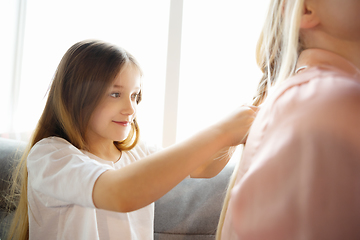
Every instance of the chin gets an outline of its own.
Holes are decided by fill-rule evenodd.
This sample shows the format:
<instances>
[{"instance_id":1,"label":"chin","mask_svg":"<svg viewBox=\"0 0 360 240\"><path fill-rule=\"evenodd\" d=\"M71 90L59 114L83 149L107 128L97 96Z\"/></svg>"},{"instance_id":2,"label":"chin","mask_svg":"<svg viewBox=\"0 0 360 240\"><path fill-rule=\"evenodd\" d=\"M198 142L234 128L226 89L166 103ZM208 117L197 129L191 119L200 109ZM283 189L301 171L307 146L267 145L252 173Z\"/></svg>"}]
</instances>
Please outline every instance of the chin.
<instances>
[{"instance_id":1,"label":"chin","mask_svg":"<svg viewBox=\"0 0 360 240\"><path fill-rule=\"evenodd\" d=\"M129 135L130 131L130 130L128 131L121 131L115 132L115 131L111 134L111 138L113 141L120 142L124 141Z\"/></svg>"},{"instance_id":2,"label":"chin","mask_svg":"<svg viewBox=\"0 0 360 240\"><path fill-rule=\"evenodd\" d=\"M125 139L129 136L127 135L124 136L122 133L121 135L123 136L119 137L119 135L118 135L112 139L115 139L113 140L117 142L121 142L125 140L127 140Z\"/></svg>"}]
</instances>

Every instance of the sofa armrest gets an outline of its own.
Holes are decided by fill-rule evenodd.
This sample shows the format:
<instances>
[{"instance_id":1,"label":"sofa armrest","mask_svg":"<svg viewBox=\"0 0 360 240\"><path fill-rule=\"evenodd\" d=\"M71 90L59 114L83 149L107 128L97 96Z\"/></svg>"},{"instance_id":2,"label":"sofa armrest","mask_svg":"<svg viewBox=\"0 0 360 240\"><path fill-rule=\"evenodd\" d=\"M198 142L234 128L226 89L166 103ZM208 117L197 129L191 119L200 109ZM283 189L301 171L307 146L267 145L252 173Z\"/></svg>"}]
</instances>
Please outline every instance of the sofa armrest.
<instances>
[{"instance_id":1,"label":"sofa armrest","mask_svg":"<svg viewBox=\"0 0 360 240\"><path fill-rule=\"evenodd\" d=\"M8 209L8 203L7 198L11 184L11 178L12 174L26 147L26 143L19 141L2 138L0 138L0 225L0 239L4 239L12 217L11 212L15 209Z\"/></svg>"}]
</instances>

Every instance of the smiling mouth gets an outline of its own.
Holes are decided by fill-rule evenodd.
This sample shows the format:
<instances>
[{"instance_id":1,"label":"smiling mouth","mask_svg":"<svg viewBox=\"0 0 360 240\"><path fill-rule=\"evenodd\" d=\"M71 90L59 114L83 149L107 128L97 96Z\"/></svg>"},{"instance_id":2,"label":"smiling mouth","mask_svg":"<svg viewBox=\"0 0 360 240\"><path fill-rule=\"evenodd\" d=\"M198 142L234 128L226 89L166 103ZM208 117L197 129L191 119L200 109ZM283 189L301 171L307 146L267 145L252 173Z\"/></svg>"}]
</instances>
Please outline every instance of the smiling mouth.
<instances>
[{"instance_id":1,"label":"smiling mouth","mask_svg":"<svg viewBox=\"0 0 360 240\"><path fill-rule=\"evenodd\" d=\"M115 123L122 126L129 126L130 124L130 122L126 121L112 121Z\"/></svg>"}]
</instances>

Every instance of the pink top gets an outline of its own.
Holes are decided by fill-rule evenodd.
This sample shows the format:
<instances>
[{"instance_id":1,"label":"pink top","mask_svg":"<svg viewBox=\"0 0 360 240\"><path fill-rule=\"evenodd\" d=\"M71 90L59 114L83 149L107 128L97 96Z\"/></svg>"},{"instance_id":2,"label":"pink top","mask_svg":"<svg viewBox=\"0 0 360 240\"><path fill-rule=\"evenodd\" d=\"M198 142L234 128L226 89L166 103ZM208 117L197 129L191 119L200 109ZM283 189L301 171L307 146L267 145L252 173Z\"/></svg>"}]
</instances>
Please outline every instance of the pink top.
<instances>
[{"instance_id":1,"label":"pink top","mask_svg":"<svg viewBox=\"0 0 360 240\"><path fill-rule=\"evenodd\" d=\"M260 111L252 126L228 207L222 234L222 240L249 239L283 240L312 239L360 239L360 70L345 59L333 53L318 49L310 49L302 52L298 62L299 73L289 79L272 95L268 99Z\"/></svg>"}]
</instances>

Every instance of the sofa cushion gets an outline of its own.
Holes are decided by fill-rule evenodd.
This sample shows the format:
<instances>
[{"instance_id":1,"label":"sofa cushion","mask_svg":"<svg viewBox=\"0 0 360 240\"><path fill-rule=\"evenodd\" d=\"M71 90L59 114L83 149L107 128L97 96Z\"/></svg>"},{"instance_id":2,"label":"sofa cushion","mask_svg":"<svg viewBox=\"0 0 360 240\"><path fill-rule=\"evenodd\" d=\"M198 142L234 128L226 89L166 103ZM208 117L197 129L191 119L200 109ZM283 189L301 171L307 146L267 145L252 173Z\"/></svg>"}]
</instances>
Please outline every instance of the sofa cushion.
<instances>
[{"instance_id":1,"label":"sofa cushion","mask_svg":"<svg viewBox=\"0 0 360 240\"><path fill-rule=\"evenodd\" d=\"M227 165L216 177L209 179L186 179L179 184L155 203L155 240L181 240L185 239L192 240L204 240L215 239L216 230L229 179L234 169L234 165Z\"/></svg>"}]
</instances>

